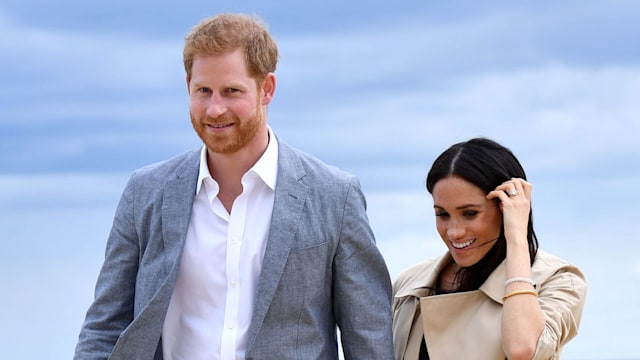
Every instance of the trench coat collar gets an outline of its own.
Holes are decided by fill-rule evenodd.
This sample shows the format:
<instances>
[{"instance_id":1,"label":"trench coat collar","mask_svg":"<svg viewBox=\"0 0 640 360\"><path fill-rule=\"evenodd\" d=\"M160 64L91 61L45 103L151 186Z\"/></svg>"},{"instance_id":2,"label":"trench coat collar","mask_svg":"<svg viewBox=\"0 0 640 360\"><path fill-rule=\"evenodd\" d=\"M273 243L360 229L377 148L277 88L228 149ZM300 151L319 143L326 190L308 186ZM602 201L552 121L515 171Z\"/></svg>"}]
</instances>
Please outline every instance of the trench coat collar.
<instances>
[{"instance_id":1,"label":"trench coat collar","mask_svg":"<svg viewBox=\"0 0 640 360\"><path fill-rule=\"evenodd\" d=\"M408 296L413 296L419 298L429 296L430 290L426 287L433 286L436 282L439 274L453 259L448 251L445 254L434 260L428 261L418 265L418 269L412 277L399 290L394 297L398 298ZM479 290L496 302L502 304L502 298L504 295L504 283L506 275L506 262L503 260L495 270L490 275L484 283L480 286Z\"/></svg>"}]
</instances>

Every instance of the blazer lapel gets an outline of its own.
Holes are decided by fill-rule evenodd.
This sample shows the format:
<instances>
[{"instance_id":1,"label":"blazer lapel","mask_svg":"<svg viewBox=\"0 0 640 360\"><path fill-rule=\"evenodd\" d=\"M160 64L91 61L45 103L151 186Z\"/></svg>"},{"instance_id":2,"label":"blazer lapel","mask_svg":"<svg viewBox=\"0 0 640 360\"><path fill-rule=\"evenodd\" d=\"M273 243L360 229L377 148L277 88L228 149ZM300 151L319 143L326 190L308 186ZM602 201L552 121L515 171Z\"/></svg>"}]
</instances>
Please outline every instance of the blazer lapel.
<instances>
[{"instance_id":1,"label":"blazer lapel","mask_svg":"<svg viewBox=\"0 0 640 360\"><path fill-rule=\"evenodd\" d=\"M172 257L181 253L186 237L194 199L198 172L196 167L195 172L191 170L192 173L177 178L166 183L164 188L162 210L162 223L163 245L166 251L169 251Z\"/></svg>"},{"instance_id":2,"label":"blazer lapel","mask_svg":"<svg viewBox=\"0 0 640 360\"><path fill-rule=\"evenodd\" d=\"M264 320L269 307L273 299L281 277L299 225L299 220L308 192L308 187L299 181L305 174L297 156L294 151L283 143L279 143L278 172L275 193L274 205L268 239L257 289L257 294L248 335L247 354L253 345Z\"/></svg>"},{"instance_id":3,"label":"blazer lapel","mask_svg":"<svg viewBox=\"0 0 640 360\"><path fill-rule=\"evenodd\" d=\"M162 208L162 248L157 250L157 260L162 262L159 268L165 271L157 287L150 289L153 293L147 295L152 296L146 306L120 337L110 358L133 358L131 350L138 354L154 354L158 355L161 334L167 308L176 282L179 262L187 232L196 185L198 173L199 152L195 151L186 157L184 162L176 168L174 178L166 182L163 189ZM145 251L152 251L148 247Z\"/></svg>"}]
</instances>

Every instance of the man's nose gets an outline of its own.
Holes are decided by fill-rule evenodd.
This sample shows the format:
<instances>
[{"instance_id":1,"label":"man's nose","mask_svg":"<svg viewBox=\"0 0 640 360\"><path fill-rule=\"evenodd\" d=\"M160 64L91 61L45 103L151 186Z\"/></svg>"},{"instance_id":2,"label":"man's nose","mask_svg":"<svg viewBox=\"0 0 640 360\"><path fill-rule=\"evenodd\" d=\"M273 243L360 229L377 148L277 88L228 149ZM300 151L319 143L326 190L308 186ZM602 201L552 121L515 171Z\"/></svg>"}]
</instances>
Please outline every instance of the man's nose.
<instances>
[{"instance_id":1,"label":"man's nose","mask_svg":"<svg viewBox=\"0 0 640 360\"><path fill-rule=\"evenodd\" d=\"M216 118L223 114L227 111L226 103L220 94L214 93L210 98L207 107L207 114L209 117Z\"/></svg>"}]
</instances>

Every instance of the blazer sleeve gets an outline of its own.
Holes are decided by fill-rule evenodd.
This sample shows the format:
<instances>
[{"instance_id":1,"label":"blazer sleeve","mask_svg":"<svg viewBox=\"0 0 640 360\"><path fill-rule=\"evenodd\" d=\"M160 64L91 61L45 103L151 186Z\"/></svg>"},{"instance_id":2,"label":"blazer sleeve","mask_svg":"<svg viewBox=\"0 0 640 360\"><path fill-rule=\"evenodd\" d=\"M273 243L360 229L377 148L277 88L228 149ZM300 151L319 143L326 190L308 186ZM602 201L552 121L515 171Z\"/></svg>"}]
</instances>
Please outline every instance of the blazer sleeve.
<instances>
[{"instance_id":1,"label":"blazer sleeve","mask_svg":"<svg viewBox=\"0 0 640 360\"><path fill-rule=\"evenodd\" d=\"M343 352L346 360L355 359L394 359L392 339L391 284L387 267L384 260L375 243L375 239L366 214L366 202L357 179L352 177L344 206L338 246L334 262L333 302L336 320L340 329Z\"/></svg>"},{"instance_id":2,"label":"blazer sleeve","mask_svg":"<svg viewBox=\"0 0 640 360\"><path fill-rule=\"evenodd\" d=\"M138 266L139 253L138 238L134 221L134 177L132 176L124 190L118 205L106 247L105 259L97 279L94 300L87 312L75 351L74 359L107 359L111 353L118 338L123 331L131 322L133 318L135 285Z\"/></svg>"}]
</instances>

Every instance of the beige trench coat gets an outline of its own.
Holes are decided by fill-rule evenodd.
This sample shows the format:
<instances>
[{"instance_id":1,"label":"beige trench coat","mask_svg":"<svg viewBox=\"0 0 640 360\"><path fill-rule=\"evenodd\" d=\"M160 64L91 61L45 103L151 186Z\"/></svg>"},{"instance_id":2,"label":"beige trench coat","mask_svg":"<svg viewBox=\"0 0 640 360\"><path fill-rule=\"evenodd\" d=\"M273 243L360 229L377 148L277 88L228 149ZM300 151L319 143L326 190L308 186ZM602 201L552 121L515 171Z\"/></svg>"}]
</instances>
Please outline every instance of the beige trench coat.
<instances>
[{"instance_id":1,"label":"beige trench coat","mask_svg":"<svg viewBox=\"0 0 640 360\"><path fill-rule=\"evenodd\" d=\"M506 268L504 262L496 268L479 290L467 292L431 296L425 287L434 285L440 272L452 260L448 253L438 259L417 264L401 273L394 283L393 324L395 355L397 360L416 360L423 333L431 360L470 359L505 359L501 341L501 316ZM538 342L534 359L559 359L562 347L577 334L586 295L586 284L584 276L578 268L553 255L539 251L532 267L532 275L538 286L539 302L545 317L546 324Z\"/></svg>"}]
</instances>

